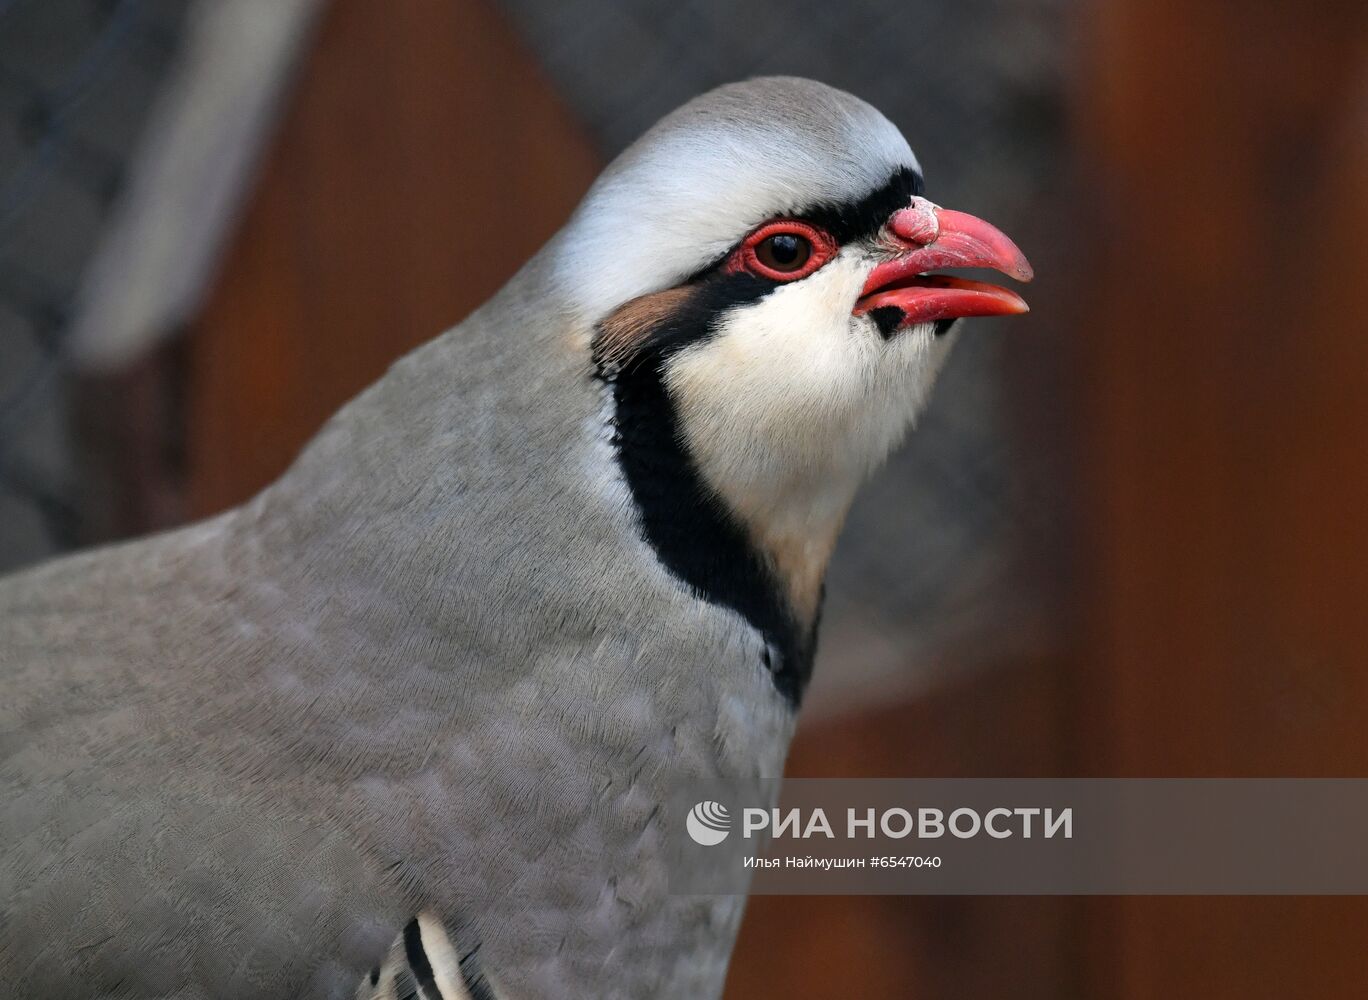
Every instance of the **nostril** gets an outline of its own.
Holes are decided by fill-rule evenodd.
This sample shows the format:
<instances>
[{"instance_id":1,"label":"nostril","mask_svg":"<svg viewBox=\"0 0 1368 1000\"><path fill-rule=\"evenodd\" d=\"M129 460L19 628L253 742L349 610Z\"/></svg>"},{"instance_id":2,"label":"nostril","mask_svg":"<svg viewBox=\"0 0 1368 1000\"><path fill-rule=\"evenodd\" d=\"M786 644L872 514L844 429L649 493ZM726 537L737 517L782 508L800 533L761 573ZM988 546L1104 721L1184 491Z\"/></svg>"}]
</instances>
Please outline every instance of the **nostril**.
<instances>
[{"instance_id":1,"label":"nostril","mask_svg":"<svg viewBox=\"0 0 1368 1000\"><path fill-rule=\"evenodd\" d=\"M924 198L914 198L911 206L896 212L890 217L888 228L898 238L919 246L925 246L935 241L939 234L939 222L936 215L936 206Z\"/></svg>"}]
</instances>

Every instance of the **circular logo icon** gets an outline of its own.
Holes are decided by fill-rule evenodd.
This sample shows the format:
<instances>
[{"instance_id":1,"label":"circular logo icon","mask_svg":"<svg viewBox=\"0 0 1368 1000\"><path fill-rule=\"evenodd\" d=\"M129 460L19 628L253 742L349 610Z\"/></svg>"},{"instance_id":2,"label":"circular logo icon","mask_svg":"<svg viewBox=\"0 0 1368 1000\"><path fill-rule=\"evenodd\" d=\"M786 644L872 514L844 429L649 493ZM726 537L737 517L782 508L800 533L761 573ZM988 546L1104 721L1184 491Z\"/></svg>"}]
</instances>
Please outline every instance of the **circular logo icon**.
<instances>
[{"instance_id":1,"label":"circular logo icon","mask_svg":"<svg viewBox=\"0 0 1368 1000\"><path fill-rule=\"evenodd\" d=\"M686 827L689 834L696 843L705 846L713 846L721 843L728 835L730 827L730 819L728 811L721 803L714 801L698 802L689 812L686 821Z\"/></svg>"}]
</instances>

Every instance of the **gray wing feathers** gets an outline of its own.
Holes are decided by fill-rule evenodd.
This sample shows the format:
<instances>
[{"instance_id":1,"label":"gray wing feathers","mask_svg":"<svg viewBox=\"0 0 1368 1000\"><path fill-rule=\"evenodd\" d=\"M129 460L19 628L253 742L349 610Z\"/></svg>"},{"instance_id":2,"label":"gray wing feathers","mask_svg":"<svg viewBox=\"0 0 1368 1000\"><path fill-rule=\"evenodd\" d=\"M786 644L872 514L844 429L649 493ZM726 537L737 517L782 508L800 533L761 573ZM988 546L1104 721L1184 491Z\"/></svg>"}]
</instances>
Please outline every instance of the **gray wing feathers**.
<instances>
[{"instance_id":1,"label":"gray wing feathers","mask_svg":"<svg viewBox=\"0 0 1368 1000\"><path fill-rule=\"evenodd\" d=\"M719 988L740 905L667 896L655 812L676 774L707 774L720 765L776 775L793 722L760 665L763 640L732 613L701 604L653 559L634 528L601 426L603 394L587 373L584 347L509 292L451 333L410 356L330 422L283 479L247 505L193 528L69 559L0 581L0 980L16 994L50 997L350 997L410 918L430 905L479 923L480 950L459 941L457 967L473 953L518 997L708 995ZM486 979L465 972L462 987L476 1000ZM718 721L716 703L747 708Z\"/></svg>"},{"instance_id":2,"label":"gray wing feathers","mask_svg":"<svg viewBox=\"0 0 1368 1000\"><path fill-rule=\"evenodd\" d=\"M346 995L319 982L330 975L348 981L385 947L404 911L402 898L379 899L384 875L319 803L320 789L303 780L259 788L246 772L255 766L241 748L255 739L249 715L234 715L229 674L212 648L234 655L236 626L223 613L236 605L230 590L213 579L221 561L222 519L171 535L57 562L0 582L0 976L15 995L81 998L106 994L128 997L281 995L286 988L318 995ZM330 971L320 957L336 953L357 955L352 966Z\"/></svg>"}]
</instances>

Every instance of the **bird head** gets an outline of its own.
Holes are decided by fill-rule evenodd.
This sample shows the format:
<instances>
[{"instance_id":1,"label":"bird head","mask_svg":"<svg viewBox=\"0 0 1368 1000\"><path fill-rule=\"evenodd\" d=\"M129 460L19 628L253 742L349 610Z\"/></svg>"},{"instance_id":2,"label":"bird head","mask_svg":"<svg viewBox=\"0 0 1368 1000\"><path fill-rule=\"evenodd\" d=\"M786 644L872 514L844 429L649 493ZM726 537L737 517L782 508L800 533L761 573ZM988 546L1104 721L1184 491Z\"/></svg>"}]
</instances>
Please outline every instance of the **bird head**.
<instances>
[{"instance_id":1,"label":"bird head","mask_svg":"<svg viewBox=\"0 0 1368 1000\"><path fill-rule=\"evenodd\" d=\"M598 373L612 388L617 441L627 475L656 548L701 545L683 505L702 502L728 523L786 594L790 612L814 616L826 561L855 490L892 449L922 409L960 317L1024 313L1028 307L1015 291L934 272L950 267L993 268L1019 281L1031 280L1031 267L1010 238L975 216L942 208L924 196L921 167L898 129L873 107L841 91L801 78L764 78L722 87L693 100L658 123L604 171L552 248L559 296L592 333L591 354ZM687 465L686 482L672 468Z\"/></svg>"}]
</instances>

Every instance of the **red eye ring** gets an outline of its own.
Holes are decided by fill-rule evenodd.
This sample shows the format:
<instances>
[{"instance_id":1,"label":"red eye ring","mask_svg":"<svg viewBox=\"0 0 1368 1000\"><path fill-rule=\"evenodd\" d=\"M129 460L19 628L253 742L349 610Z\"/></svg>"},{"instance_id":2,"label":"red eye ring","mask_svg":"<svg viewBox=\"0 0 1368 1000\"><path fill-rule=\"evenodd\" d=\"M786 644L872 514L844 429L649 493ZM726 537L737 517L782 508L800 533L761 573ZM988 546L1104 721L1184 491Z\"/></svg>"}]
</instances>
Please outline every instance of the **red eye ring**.
<instances>
[{"instance_id":1,"label":"red eye ring","mask_svg":"<svg viewBox=\"0 0 1368 1000\"><path fill-rule=\"evenodd\" d=\"M728 274L743 271L774 281L789 282L806 277L816 271L836 255L838 247L829 234L807 223L796 220L776 220L764 224L748 235L734 251L723 268ZM807 255L794 270L779 269L761 259L762 255L773 258L773 252L768 253L762 245L780 236L796 237L807 247Z\"/></svg>"}]
</instances>

